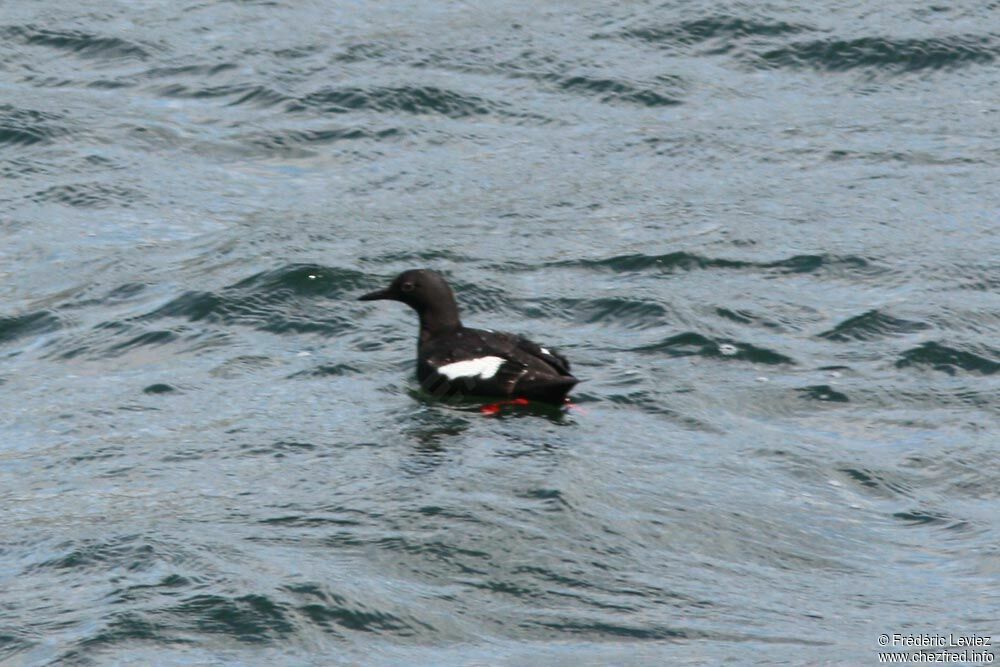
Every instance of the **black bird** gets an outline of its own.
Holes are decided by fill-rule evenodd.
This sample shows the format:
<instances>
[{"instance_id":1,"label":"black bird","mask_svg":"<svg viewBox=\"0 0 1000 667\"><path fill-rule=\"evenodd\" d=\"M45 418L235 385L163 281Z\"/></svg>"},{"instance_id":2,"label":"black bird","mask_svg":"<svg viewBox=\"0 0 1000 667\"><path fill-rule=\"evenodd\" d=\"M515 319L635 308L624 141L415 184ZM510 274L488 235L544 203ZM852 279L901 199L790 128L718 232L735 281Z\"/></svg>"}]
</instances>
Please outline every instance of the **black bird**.
<instances>
[{"instance_id":1,"label":"black bird","mask_svg":"<svg viewBox=\"0 0 1000 667\"><path fill-rule=\"evenodd\" d=\"M431 270L421 269L403 272L385 289L373 291L358 298L365 301L386 299L404 302L418 313L420 322L417 375L423 387L435 396L461 395L533 400L560 405L566 401L566 394L580 381L571 374L569 362L560 353L544 348L518 335L464 327L460 320L457 304L451 288L440 274Z\"/></svg>"}]
</instances>

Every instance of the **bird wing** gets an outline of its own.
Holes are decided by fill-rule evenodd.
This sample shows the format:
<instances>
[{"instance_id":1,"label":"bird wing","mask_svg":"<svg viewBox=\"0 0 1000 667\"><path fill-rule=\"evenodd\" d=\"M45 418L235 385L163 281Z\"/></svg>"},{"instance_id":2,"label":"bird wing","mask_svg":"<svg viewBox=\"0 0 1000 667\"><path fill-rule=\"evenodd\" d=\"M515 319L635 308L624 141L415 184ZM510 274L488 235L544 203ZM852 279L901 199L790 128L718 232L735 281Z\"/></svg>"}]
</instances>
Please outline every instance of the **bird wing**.
<instances>
[{"instance_id":1,"label":"bird wing","mask_svg":"<svg viewBox=\"0 0 1000 667\"><path fill-rule=\"evenodd\" d=\"M536 372L542 370L538 366L539 362L546 368L558 375L571 376L569 361L558 352L541 346L528 339L516 334L486 330L472 330L486 350L491 350L510 360L516 360L534 368Z\"/></svg>"},{"instance_id":2,"label":"bird wing","mask_svg":"<svg viewBox=\"0 0 1000 667\"><path fill-rule=\"evenodd\" d=\"M517 348L543 361L555 370L562 375L570 375L570 365L568 360L558 352L541 346L521 336L516 336L516 342Z\"/></svg>"}]
</instances>

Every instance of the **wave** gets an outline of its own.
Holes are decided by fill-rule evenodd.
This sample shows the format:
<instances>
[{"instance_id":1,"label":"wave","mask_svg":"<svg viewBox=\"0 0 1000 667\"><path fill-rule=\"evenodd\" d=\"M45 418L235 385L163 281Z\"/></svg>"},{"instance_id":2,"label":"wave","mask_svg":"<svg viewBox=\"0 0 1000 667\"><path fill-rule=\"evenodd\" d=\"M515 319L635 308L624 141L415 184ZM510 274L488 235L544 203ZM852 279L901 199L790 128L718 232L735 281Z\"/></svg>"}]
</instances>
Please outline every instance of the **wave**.
<instances>
[{"instance_id":1,"label":"wave","mask_svg":"<svg viewBox=\"0 0 1000 667\"><path fill-rule=\"evenodd\" d=\"M817 334L821 338L838 342L845 342L853 340L866 341L918 332L930 328L930 325L920 322L896 318L876 310L870 310L860 315L852 317L838 324L830 330Z\"/></svg>"},{"instance_id":2,"label":"wave","mask_svg":"<svg viewBox=\"0 0 1000 667\"><path fill-rule=\"evenodd\" d=\"M658 342L630 349L630 351L647 354L660 353L674 357L699 356L716 359L738 360L761 364L772 365L787 364L792 366L796 363L792 358L775 351L740 342L715 340L694 332L682 332Z\"/></svg>"},{"instance_id":3,"label":"wave","mask_svg":"<svg viewBox=\"0 0 1000 667\"><path fill-rule=\"evenodd\" d=\"M638 272L652 269L665 273L706 269L759 269L784 274L824 273L872 275L886 271L880 265L869 259L853 255L840 256L832 255L797 255L778 260L767 262L736 260L708 257L688 252L680 251L660 255L630 254L604 258L560 261L547 265L555 267L579 267L617 272Z\"/></svg>"},{"instance_id":4,"label":"wave","mask_svg":"<svg viewBox=\"0 0 1000 667\"><path fill-rule=\"evenodd\" d=\"M806 25L782 21L726 16L712 16L699 19L658 25L630 27L609 35L596 35L595 37L633 38L665 48L697 44L718 39L734 39L758 37L768 37L812 31L814 28Z\"/></svg>"},{"instance_id":5,"label":"wave","mask_svg":"<svg viewBox=\"0 0 1000 667\"><path fill-rule=\"evenodd\" d=\"M105 321L84 332L53 342L48 355L64 359L117 357L141 348L180 344L187 351L228 344L232 338L231 326L244 326L276 334L293 333L332 336L354 329L353 321L327 302L355 296L367 282L366 276L358 272L306 264L294 264L270 271L261 272L216 291L188 291L147 313L125 319ZM100 301L110 304L126 299L138 289L130 283L114 290ZM243 362L243 357L230 361L237 365ZM232 368L224 368L219 372L231 372Z\"/></svg>"},{"instance_id":6,"label":"wave","mask_svg":"<svg viewBox=\"0 0 1000 667\"><path fill-rule=\"evenodd\" d=\"M283 589L298 598L293 608L300 614L319 627L326 629L335 629L340 628L356 631L399 636L414 636L418 629L433 630L427 623L411 618L407 619L382 610L372 609L359 603L350 601L344 596L325 589L321 586L312 584L297 584Z\"/></svg>"},{"instance_id":7,"label":"wave","mask_svg":"<svg viewBox=\"0 0 1000 667\"><path fill-rule=\"evenodd\" d=\"M392 127L376 130L372 130L355 127L345 127L316 130L290 130L255 136L246 137L244 143L272 152L279 153L300 150L306 150L310 147L315 147L345 141L369 140L374 141L387 141L405 134L404 130Z\"/></svg>"},{"instance_id":8,"label":"wave","mask_svg":"<svg viewBox=\"0 0 1000 667\"><path fill-rule=\"evenodd\" d=\"M183 84L176 83L153 88L154 92L163 97L183 99L199 99L234 98L228 103L230 106L249 105L261 108L270 107L293 100L293 98L267 86L256 84L234 84L214 86L191 87Z\"/></svg>"},{"instance_id":9,"label":"wave","mask_svg":"<svg viewBox=\"0 0 1000 667\"><path fill-rule=\"evenodd\" d=\"M57 124L63 117L53 113L18 108L8 104L0 104L0 145L19 146L25 146L49 143L55 139L68 133L68 129Z\"/></svg>"},{"instance_id":10,"label":"wave","mask_svg":"<svg viewBox=\"0 0 1000 667\"><path fill-rule=\"evenodd\" d=\"M530 318L545 317L570 318L577 322L590 324L606 322L611 322L617 327L632 329L643 329L661 325L668 316L668 310L654 301L616 297L604 297L606 298L586 299L562 298L528 302L517 307L517 311Z\"/></svg>"},{"instance_id":11,"label":"wave","mask_svg":"<svg viewBox=\"0 0 1000 667\"><path fill-rule=\"evenodd\" d=\"M303 111L307 109L315 109L330 113L347 113L356 111L399 112L413 114L435 114L455 118L464 118L506 112L507 105L479 97L432 86L409 86L387 87L376 86L365 88L348 86L317 91L287 105L288 112Z\"/></svg>"},{"instance_id":12,"label":"wave","mask_svg":"<svg viewBox=\"0 0 1000 667\"><path fill-rule=\"evenodd\" d=\"M99 183L80 183L76 184L55 186L34 193L31 197L33 201L41 203L45 202L54 203L80 208L91 208L128 207L145 198L138 192L128 188L116 185Z\"/></svg>"},{"instance_id":13,"label":"wave","mask_svg":"<svg viewBox=\"0 0 1000 667\"><path fill-rule=\"evenodd\" d=\"M672 106L682 103L682 96L687 88L686 82L677 76L661 75L646 81L634 81L582 72L578 64L532 49L526 49L508 57L498 50L489 48L453 51L419 52L412 53L389 46L369 43L350 46L338 56L340 60L351 63L371 60L397 66L404 65L420 69L439 69L483 76L500 76L510 79L525 79L533 81L550 90L597 98L603 103L624 103L652 107Z\"/></svg>"},{"instance_id":14,"label":"wave","mask_svg":"<svg viewBox=\"0 0 1000 667\"><path fill-rule=\"evenodd\" d=\"M885 499L912 496L912 488L895 474L862 468L840 468L840 472L847 476L849 481L867 493Z\"/></svg>"},{"instance_id":15,"label":"wave","mask_svg":"<svg viewBox=\"0 0 1000 667\"><path fill-rule=\"evenodd\" d=\"M331 335L349 330L352 325L346 316L340 314L319 316L304 301L323 297L336 300L360 292L361 286L367 282L365 275L360 272L342 269L333 269L311 264L294 264L270 271L261 272L217 292L190 291L174 299L151 313L142 317L140 321L154 321L166 318L181 318L193 322L204 321L232 325L245 325L273 333L317 333Z\"/></svg>"},{"instance_id":16,"label":"wave","mask_svg":"<svg viewBox=\"0 0 1000 667\"><path fill-rule=\"evenodd\" d=\"M602 102L623 102L636 104L649 107L661 107L677 105L683 103L678 98L650 88L642 88L621 80L577 75L578 76L550 77L561 90L573 92L582 92L600 97Z\"/></svg>"},{"instance_id":17,"label":"wave","mask_svg":"<svg viewBox=\"0 0 1000 667\"><path fill-rule=\"evenodd\" d=\"M175 387L165 383L155 383L144 388L143 393L150 395L156 395L173 393L179 390Z\"/></svg>"},{"instance_id":18,"label":"wave","mask_svg":"<svg viewBox=\"0 0 1000 667\"><path fill-rule=\"evenodd\" d=\"M49 311L38 311L16 316L0 317L0 345L27 336L35 336L58 329L61 325L59 318Z\"/></svg>"},{"instance_id":19,"label":"wave","mask_svg":"<svg viewBox=\"0 0 1000 667\"><path fill-rule=\"evenodd\" d=\"M1000 362L987 356L949 346L938 342L931 341L903 352L895 364L896 368L919 367L924 367L954 375L961 371L984 375L993 375L1000 371ZM988 353L993 357L1000 357L1000 352L993 350Z\"/></svg>"},{"instance_id":20,"label":"wave","mask_svg":"<svg viewBox=\"0 0 1000 667\"><path fill-rule=\"evenodd\" d=\"M25 44L52 48L71 53L80 57L111 60L128 59L147 60L152 54L150 49L135 42L117 37L109 37L78 31L45 29L32 26L10 26L0 30L0 33L5 39L19 41Z\"/></svg>"},{"instance_id":21,"label":"wave","mask_svg":"<svg viewBox=\"0 0 1000 667\"><path fill-rule=\"evenodd\" d=\"M766 51L753 57L753 62L758 66L768 68L807 68L833 72L846 71L861 68L869 68L894 72L913 72L993 63L1000 52L1000 46L992 36L959 35L948 37L916 39L896 39L880 37L866 37L848 40L830 39L799 42Z\"/></svg>"},{"instance_id":22,"label":"wave","mask_svg":"<svg viewBox=\"0 0 1000 667\"><path fill-rule=\"evenodd\" d=\"M827 402L840 403L845 403L849 402L848 396L842 392L838 391L827 385L815 385L797 389L798 393L805 399Z\"/></svg>"},{"instance_id":23,"label":"wave","mask_svg":"<svg viewBox=\"0 0 1000 667\"><path fill-rule=\"evenodd\" d=\"M288 379L311 377L317 378L326 377L334 377L361 374L361 369L346 363L336 363L334 364L325 364L312 368L296 372L290 375Z\"/></svg>"}]
</instances>

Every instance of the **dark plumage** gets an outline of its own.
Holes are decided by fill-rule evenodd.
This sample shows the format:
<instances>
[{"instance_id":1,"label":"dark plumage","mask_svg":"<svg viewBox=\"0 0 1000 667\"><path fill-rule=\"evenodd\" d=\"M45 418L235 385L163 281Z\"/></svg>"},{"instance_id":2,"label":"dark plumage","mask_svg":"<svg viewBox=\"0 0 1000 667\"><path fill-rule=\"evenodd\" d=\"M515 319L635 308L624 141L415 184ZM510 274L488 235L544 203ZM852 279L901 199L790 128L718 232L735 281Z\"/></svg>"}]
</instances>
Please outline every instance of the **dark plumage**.
<instances>
[{"instance_id":1,"label":"dark plumage","mask_svg":"<svg viewBox=\"0 0 1000 667\"><path fill-rule=\"evenodd\" d=\"M464 327L459 318L458 308L451 289L440 273L425 269L407 271L399 275L388 288L362 295L359 300L398 300L408 305L418 313L420 320L417 375L423 387L436 396L459 395L522 398L556 404L564 403L567 394L578 381L570 372L569 362L558 352L548 350L522 337L512 334Z\"/></svg>"}]
</instances>

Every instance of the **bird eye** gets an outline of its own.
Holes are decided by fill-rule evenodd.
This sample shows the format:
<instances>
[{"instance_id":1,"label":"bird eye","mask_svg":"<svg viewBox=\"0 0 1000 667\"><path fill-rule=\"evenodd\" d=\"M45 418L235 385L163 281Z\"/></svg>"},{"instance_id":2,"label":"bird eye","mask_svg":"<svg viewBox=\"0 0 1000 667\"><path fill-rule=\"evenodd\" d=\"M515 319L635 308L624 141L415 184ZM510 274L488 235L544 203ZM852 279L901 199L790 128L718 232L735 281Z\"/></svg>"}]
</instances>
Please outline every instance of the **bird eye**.
<instances>
[{"instance_id":1,"label":"bird eye","mask_svg":"<svg viewBox=\"0 0 1000 667\"><path fill-rule=\"evenodd\" d=\"M400 287L401 291L406 292L412 292L415 286L413 283L409 282L405 282Z\"/></svg>"}]
</instances>

